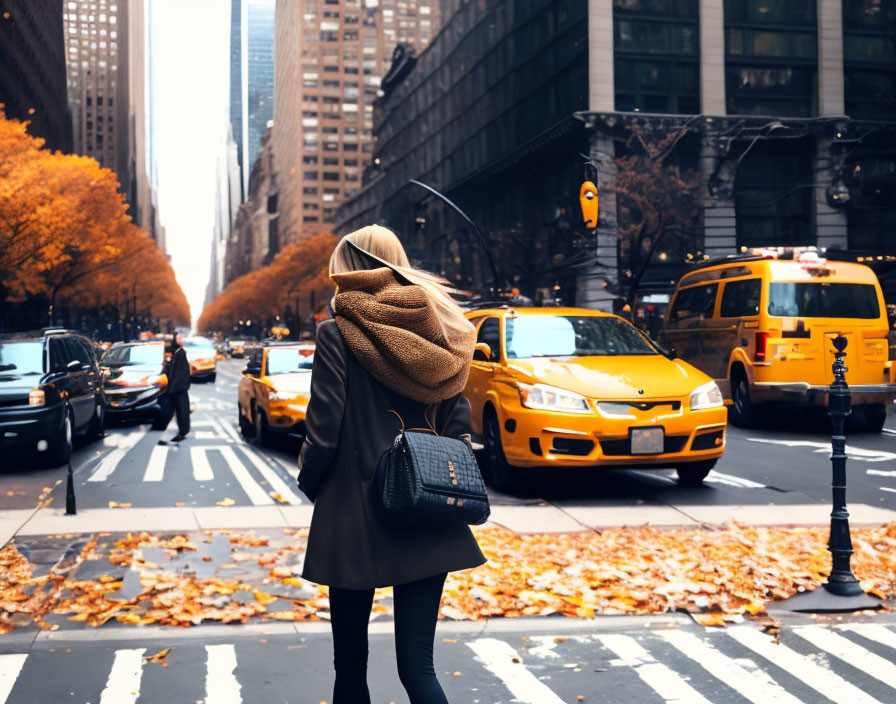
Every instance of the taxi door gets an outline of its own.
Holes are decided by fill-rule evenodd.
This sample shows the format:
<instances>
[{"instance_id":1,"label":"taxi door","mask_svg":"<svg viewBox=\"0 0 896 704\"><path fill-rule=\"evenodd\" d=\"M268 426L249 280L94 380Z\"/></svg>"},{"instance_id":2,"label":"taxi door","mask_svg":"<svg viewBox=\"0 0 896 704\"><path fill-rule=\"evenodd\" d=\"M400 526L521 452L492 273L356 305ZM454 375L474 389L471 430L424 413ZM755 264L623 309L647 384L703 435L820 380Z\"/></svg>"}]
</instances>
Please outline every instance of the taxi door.
<instances>
[{"instance_id":1,"label":"taxi door","mask_svg":"<svg viewBox=\"0 0 896 704\"><path fill-rule=\"evenodd\" d=\"M729 363L733 350L738 347L749 348L755 330L759 327L760 297L762 281L759 277L744 280L724 282L717 316L704 327L704 334L702 360L703 365L702 370L716 380L727 380Z\"/></svg>"},{"instance_id":2,"label":"taxi door","mask_svg":"<svg viewBox=\"0 0 896 704\"><path fill-rule=\"evenodd\" d=\"M501 321L499 316L488 316L471 322L480 324L477 330L477 343L482 342L488 344L491 349L491 355L487 360L478 352L474 353L469 375L464 391L471 405L472 427L475 434L481 436L483 431L483 410L494 375L501 358Z\"/></svg>"}]
</instances>

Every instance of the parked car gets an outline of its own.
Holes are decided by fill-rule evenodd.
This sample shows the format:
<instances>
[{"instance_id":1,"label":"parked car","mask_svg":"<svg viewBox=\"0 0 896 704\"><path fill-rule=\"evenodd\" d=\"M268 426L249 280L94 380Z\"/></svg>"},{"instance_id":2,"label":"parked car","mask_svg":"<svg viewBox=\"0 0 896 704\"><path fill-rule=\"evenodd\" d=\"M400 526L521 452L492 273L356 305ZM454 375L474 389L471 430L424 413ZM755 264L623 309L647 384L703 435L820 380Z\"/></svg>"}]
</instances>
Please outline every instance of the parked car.
<instances>
[{"instance_id":1,"label":"parked car","mask_svg":"<svg viewBox=\"0 0 896 704\"><path fill-rule=\"evenodd\" d=\"M7 336L0 338L0 451L4 454L11 452L37 453L52 466L64 465L70 458L74 437L79 434L94 439L104 432L105 406L102 377L91 342L86 337L64 330L55 329L44 333Z\"/></svg>"},{"instance_id":2,"label":"parked car","mask_svg":"<svg viewBox=\"0 0 896 704\"><path fill-rule=\"evenodd\" d=\"M757 405L772 402L825 406L834 356L833 338L842 333L848 341L846 363L853 408L863 412L869 430L882 432L888 407L896 396L896 384L892 383L887 340L889 326L881 288L873 271L863 264L825 260L812 251L793 249L789 250L755 250L750 254L709 263L682 277L668 309L660 341L716 380L724 395L732 399L731 419L734 424L750 427L759 413Z\"/></svg>"},{"instance_id":3,"label":"parked car","mask_svg":"<svg viewBox=\"0 0 896 704\"><path fill-rule=\"evenodd\" d=\"M159 340L150 342L118 343L112 346L103 356L100 363L105 377L105 394L108 413L118 417L148 415L155 417L160 411L159 398L164 392L167 384L167 378L164 373L165 344Z\"/></svg>"},{"instance_id":4,"label":"parked car","mask_svg":"<svg viewBox=\"0 0 896 704\"><path fill-rule=\"evenodd\" d=\"M310 380L315 346L311 344L285 344L271 343L251 349L249 361L238 386L238 417L240 430L245 437L256 437L263 443L269 442L275 433L305 435L305 416L310 398Z\"/></svg>"},{"instance_id":5,"label":"parked car","mask_svg":"<svg viewBox=\"0 0 896 704\"><path fill-rule=\"evenodd\" d=\"M242 358L245 356L246 342L240 340L238 341L229 341L229 353L232 358Z\"/></svg>"},{"instance_id":6,"label":"parked car","mask_svg":"<svg viewBox=\"0 0 896 704\"><path fill-rule=\"evenodd\" d=\"M216 376L217 353L213 341L203 337L192 337L184 340L183 345L190 365L191 379L198 381L206 381L215 382Z\"/></svg>"},{"instance_id":7,"label":"parked car","mask_svg":"<svg viewBox=\"0 0 896 704\"><path fill-rule=\"evenodd\" d=\"M708 474L725 449L726 411L719 388L709 377L686 362L668 358L658 346L632 324L613 314L578 308L501 308L471 311L467 315L477 329L477 346L464 392L471 402L473 431L483 440L486 476L499 489L513 484L520 468L573 468L590 469L608 467L675 468L682 484L699 484Z\"/></svg>"}]
</instances>

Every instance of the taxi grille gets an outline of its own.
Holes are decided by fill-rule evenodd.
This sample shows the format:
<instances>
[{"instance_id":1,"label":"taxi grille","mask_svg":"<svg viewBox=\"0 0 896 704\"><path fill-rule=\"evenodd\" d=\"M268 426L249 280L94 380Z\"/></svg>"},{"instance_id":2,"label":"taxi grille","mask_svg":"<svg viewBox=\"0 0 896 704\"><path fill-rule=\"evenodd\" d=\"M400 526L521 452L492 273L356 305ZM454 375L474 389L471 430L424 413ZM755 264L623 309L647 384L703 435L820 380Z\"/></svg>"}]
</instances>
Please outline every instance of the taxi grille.
<instances>
[{"instance_id":1,"label":"taxi grille","mask_svg":"<svg viewBox=\"0 0 896 704\"><path fill-rule=\"evenodd\" d=\"M630 438L613 440L601 440L600 443L602 451L605 456L626 456L631 455L631 443ZM664 440L664 446L663 453L674 453L681 452L684 448L688 440L688 435L682 436L666 436Z\"/></svg>"}]
</instances>

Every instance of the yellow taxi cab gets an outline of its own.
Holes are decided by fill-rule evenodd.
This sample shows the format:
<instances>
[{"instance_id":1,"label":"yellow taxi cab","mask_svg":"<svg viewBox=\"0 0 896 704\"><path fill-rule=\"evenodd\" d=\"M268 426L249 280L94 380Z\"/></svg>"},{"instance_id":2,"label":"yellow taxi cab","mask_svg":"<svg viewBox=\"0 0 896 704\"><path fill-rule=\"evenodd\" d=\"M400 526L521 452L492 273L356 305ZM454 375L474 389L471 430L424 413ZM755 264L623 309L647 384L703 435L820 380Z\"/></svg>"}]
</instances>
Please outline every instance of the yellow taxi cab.
<instances>
[{"instance_id":1,"label":"yellow taxi cab","mask_svg":"<svg viewBox=\"0 0 896 704\"><path fill-rule=\"evenodd\" d=\"M315 346L311 344L279 344L275 343L248 349L249 360L238 386L238 409L240 430L245 437L255 437L263 443L268 443L276 433L305 435L305 416L310 396L310 381Z\"/></svg>"},{"instance_id":2,"label":"yellow taxi cab","mask_svg":"<svg viewBox=\"0 0 896 704\"><path fill-rule=\"evenodd\" d=\"M184 340L183 345L190 367L191 379L195 381L204 381L215 382L216 378L217 351L212 341L203 337L192 337Z\"/></svg>"},{"instance_id":3,"label":"yellow taxi cab","mask_svg":"<svg viewBox=\"0 0 896 704\"><path fill-rule=\"evenodd\" d=\"M846 380L851 390L853 409L863 411L868 428L880 433L886 420L887 407L896 397L896 384L892 384L892 361L888 360L888 322L883 296L876 275L869 267L856 263L826 260L811 248L757 250L744 255L710 262L681 278L666 313L660 342L713 378L731 402L731 422L748 427L755 422L758 403L787 402L807 405L826 404L834 353L833 340L839 333L847 337Z\"/></svg>"},{"instance_id":4,"label":"yellow taxi cab","mask_svg":"<svg viewBox=\"0 0 896 704\"><path fill-rule=\"evenodd\" d=\"M464 393L471 402L473 431L483 439L487 478L496 488L512 484L517 468L607 467L676 468L681 484L700 484L724 452L727 411L716 383L683 360L669 359L655 343L624 319L608 313L578 308L499 308L470 311L467 316L477 329L477 345Z\"/></svg>"}]
</instances>

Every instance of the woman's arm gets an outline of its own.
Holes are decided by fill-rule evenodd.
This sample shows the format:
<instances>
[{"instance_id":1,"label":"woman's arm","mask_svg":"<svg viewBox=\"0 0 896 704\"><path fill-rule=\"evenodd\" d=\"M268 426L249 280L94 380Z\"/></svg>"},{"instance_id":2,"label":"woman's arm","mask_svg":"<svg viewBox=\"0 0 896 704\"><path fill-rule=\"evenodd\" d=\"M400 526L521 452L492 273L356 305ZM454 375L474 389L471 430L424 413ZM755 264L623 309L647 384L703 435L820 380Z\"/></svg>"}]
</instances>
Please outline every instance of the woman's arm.
<instances>
[{"instance_id":1,"label":"woman's arm","mask_svg":"<svg viewBox=\"0 0 896 704\"><path fill-rule=\"evenodd\" d=\"M471 421L471 408L468 399L461 393L440 403L437 416L437 429L440 435L453 438L469 440L472 432Z\"/></svg>"},{"instance_id":2,"label":"woman's arm","mask_svg":"<svg viewBox=\"0 0 896 704\"><path fill-rule=\"evenodd\" d=\"M346 395L346 365L338 328L334 322L326 322L319 325L311 379L311 396L306 415L306 435L299 457L300 472L298 478L299 489L313 502L325 479L335 456L340 436Z\"/></svg>"}]
</instances>

